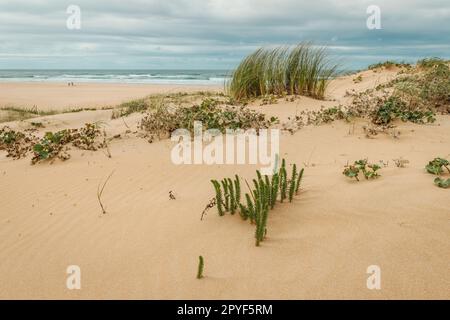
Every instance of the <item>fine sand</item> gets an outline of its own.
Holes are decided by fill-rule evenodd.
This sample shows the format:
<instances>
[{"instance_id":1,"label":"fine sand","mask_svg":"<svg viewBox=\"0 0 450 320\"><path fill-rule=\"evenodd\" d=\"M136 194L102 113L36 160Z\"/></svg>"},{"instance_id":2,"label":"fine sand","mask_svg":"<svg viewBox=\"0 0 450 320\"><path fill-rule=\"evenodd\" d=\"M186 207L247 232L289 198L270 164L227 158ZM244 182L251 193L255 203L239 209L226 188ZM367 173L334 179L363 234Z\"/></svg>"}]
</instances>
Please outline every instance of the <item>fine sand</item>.
<instances>
[{"instance_id":1,"label":"fine sand","mask_svg":"<svg viewBox=\"0 0 450 320\"><path fill-rule=\"evenodd\" d=\"M398 124L400 139L381 134L372 139L366 138L362 128L366 121L360 120L350 124L340 121L325 125L305 127L294 134L283 133L280 140L281 155L290 163L306 166L302 193L290 204L279 204L269 217L267 238L259 248L254 246L254 227L236 215L219 217L215 207L200 221L201 213L214 194L210 180L231 177L236 173L247 179L254 178L256 166L206 165L174 165L169 159L173 144L169 139L150 143L132 134L125 134L127 124L133 131L141 115L135 114L123 119L111 120L111 109L48 116L40 119L47 127L40 131L82 126L85 122L104 121L108 135L121 133L123 138L113 140L110 145L111 159L103 151L89 152L71 149L72 158L66 162L42 163L31 167L29 158L13 161L0 152L0 298L65 299L143 298L154 299L450 299L450 279L449 266L450 226L449 191L433 186L433 177L425 172L424 165L436 156L450 158L450 116L439 116L433 125ZM51 84L1 84L0 101L18 105L31 104L55 107L77 106L82 102L108 105L154 92L187 91L187 87L128 86L88 85L72 88ZM331 84L328 98L336 101L318 101L307 98L260 107L256 104L250 106L286 120L302 110L334 105L346 102L345 91L353 89L360 91L390 79L395 72L374 73L366 70L361 83L353 83L354 76L341 77ZM389 163L378 180L355 182L344 177L341 172L347 163L367 157L374 162L381 160ZM81 269L81 290L67 290L66 285L68 265L78 265ZM377 264L381 269L381 290L369 290L366 285L367 267ZM102 196L108 213L102 214L97 199L97 186L114 170ZM199 254L205 258L205 279L195 279ZM406 168L397 168L392 160L401 157L410 161ZM25 121L7 124L13 127L27 128ZM78 94L64 95L69 91L83 89L83 100ZM168 199L171 190L177 200Z\"/></svg>"},{"instance_id":2,"label":"fine sand","mask_svg":"<svg viewBox=\"0 0 450 320\"><path fill-rule=\"evenodd\" d=\"M25 108L30 108L34 107L40 110L66 110L78 108L94 108L111 107L130 100L144 97L148 95L157 93L166 94L180 92L191 92L209 90L221 90L223 87L204 85L170 85L148 84L116 84L94 83L77 83L73 86L68 86L67 83L52 83L34 82L22 83L0 82L0 107L13 106Z\"/></svg>"}]
</instances>

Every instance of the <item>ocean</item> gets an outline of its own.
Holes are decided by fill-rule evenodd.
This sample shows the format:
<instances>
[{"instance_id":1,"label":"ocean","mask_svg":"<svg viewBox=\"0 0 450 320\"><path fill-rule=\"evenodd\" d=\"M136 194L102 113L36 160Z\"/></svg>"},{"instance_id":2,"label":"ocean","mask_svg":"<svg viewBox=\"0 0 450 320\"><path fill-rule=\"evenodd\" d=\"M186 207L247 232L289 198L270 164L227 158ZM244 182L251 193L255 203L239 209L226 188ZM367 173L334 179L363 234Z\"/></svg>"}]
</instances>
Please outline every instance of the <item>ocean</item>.
<instances>
[{"instance_id":1,"label":"ocean","mask_svg":"<svg viewBox=\"0 0 450 320\"><path fill-rule=\"evenodd\" d=\"M115 83L146 84L182 84L205 85L223 85L229 77L230 71L224 70L0 70L0 81L5 82L68 82Z\"/></svg>"}]
</instances>

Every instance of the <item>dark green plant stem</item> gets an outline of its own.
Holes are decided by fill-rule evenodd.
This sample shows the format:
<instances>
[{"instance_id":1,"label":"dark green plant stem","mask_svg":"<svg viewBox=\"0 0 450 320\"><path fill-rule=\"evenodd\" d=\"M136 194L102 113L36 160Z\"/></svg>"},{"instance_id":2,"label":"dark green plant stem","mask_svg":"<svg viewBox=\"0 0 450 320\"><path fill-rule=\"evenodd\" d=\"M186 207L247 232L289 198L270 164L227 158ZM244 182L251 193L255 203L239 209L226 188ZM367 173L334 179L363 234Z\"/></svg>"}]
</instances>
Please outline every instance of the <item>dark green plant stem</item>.
<instances>
[{"instance_id":1,"label":"dark green plant stem","mask_svg":"<svg viewBox=\"0 0 450 320\"><path fill-rule=\"evenodd\" d=\"M289 194L289 202L292 202L295 190L296 181L297 175L297 171L296 164L293 165L291 180L290 179Z\"/></svg>"},{"instance_id":2,"label":"dark green plant stem","mask_svg":"<svg viewBox=\"0 0 450 320\"><path fill-rule=\"evenodd\" d=\"M224 201L225 211L229 212L228 211L230 210L229 201L230 203L230 198L228 186L228 182L227 179L224 179L221 181L224 192Z\"/></svg>"},{"instance_id":3,"label":"dark green plant stem","mask_svg":"<svg viewBox=\"0 0 450 320\"><path fill-rule=\"evenodd\" d=\"M296 184L295 193L295 194L299 194L298 193L300 189L300 186L301 182L304 172L304 168L302 168L299 173Z\"/></svg>"},{"instance_id":4,"label":"dark green plant stem","mask_svg":"<svg viewBox=\"0 0 450 320\"><path fill-rule=\"evenodd\" d=\"M219 182L216 180L211 180L212 183L215 189L216 195L216 202L218 210L219 216L223 216L225 214L223 210L223 199L221 190Z\"/></svg>"},{"instance_id":5,"label":"dark green plant stem","mask_svg":"<svg viewBox=\"0 0 450 320\"><path fill-rule=\"evenodd\" d=\"M203 278L204 262L204 258L201 256L199 256L198 270L197 273L197 279L199 279Z\"/></svg>"},{"instance_id":6,"label":"dark green plant stem","mask_svg":"<svg viewBox=\"0 0 450 320\"><path fill-rule=\"evenodd\" d=\"M227 184L229 189L230 205L230 210L232 215L234 215L236 210L236 208L235 193L234 188L232 180L228 178L227 180Z\"/></svg>"}]
</instances>

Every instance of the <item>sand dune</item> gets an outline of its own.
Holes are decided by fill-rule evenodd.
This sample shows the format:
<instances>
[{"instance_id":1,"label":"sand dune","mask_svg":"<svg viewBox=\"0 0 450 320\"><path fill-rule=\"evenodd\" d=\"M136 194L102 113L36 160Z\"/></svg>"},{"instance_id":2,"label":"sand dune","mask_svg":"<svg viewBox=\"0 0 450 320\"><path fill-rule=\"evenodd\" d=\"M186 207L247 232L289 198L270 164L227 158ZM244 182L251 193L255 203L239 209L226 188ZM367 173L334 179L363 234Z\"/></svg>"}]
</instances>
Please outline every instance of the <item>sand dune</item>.
<instances>
[{"instance_id":1,"label":"sand dune","mask_svg":"<svg viewBox=\"0 0 450 320\"><path fill-rule=\"evenodd\" d=\"M439 116L434 125L399 124L400 139L382 135L367 140L362 129L366 121L358 120L354 125L339 121L328 125L306 127L292 135L286 132L281 138L281 154L291 163L306 165L304 190L292 205L282 204L270 213L267 239L260 248L254 246L253 227L236 216L219 217L214 207L201 222L200 214L214 194L209 180L238 174L246 178L254 177L255 165L236 166L175 165L170 161L171 141L163 140L151 144L128 133L110 143L111 159L102 152L71 151L72 158L65 162L46 163L30 166L29 159L13 161L0 152L0 298L65 299L95 298L196 299L376 299L448 299L450 286L449 263L450 226L449 191L434 186L430 175L425 174L424 165L435 156L450 157L450 116ZM334 81L330 88L329 101L318 101L307 98L261 107L255 103L252 107L283 118L295 115L300 110L345 103L345 90L362 90L389 79L392 74L367 72L360 83L353 83L351 75ZM47 129L82 126L88 119L108 121L107 134L123 133L127 129L121 119L110 120L111 109L43 117ZM389 165L381 170L382 177L374 181L353 182L341 175L345 163L366 157L373 161L389 161ZM85 92L101 105L152 92L145 87L124 89L109 96L97 86L86 85ZM82 273L82 290L66 289L67 265L79 265ZM366 268L371 265L380 265L382 272L382 290L368 290ZM33 98L39 97L38 92L57 92L54 107L63 101L74 105L82 102L77 98L63 97L62 89L43 85L46 89L35 88ZM114 170L104 193L107 214L102 214L96 198L97 186ZM205 257L205 278L199 281L195 278L198 255ZM396 168L391 160L401 157L411 161L406 168ZM9 91L0 102L24 103ZM135 127L138 117L132 114L126 121L130 127ZM169 190L174 192L176 200L169 200ZM19 127L26 125L22 122L8 124Z\"/></svg>"}]
</instances>

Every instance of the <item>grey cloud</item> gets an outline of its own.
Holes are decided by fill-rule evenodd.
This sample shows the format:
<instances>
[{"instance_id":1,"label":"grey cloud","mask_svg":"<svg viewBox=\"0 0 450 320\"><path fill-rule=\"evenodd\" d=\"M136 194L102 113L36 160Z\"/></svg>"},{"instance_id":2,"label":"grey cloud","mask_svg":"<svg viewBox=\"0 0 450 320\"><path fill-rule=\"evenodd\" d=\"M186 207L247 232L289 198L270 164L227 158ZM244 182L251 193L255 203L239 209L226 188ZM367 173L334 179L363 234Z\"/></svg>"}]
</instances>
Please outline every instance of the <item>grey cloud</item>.
<instances>
[{"instance_id":1,"label":"grey cloud","mask_svg":"<svg viewBox=\"0 0 450 320\"><path fill-rule=\"evenodd\" d=\"M318 44L328 44L333 55L347 61L347 68L358 68L381 59L413 60L425 56L438 56L449 57L450 29L450 3L446 1L407 0L393 1L320 0L312 1L288 0L173 0L169 1L119 0L100 1L84 0L59 1L55 0L17 0L13 1L0 1L0 68L65 68L85 67L112 68L199 68L233 68L243 56L260 45L293 44L305 40L311 40ZM367 30L366 25L366 7L375 2L381 7L383 30ZM82 12L82 30L68 30L66 26L66 8L71 4L80 5Z\"/></svg>"}]
</instances>

